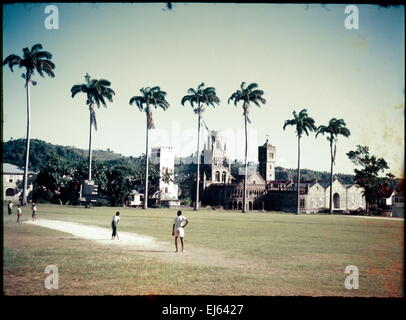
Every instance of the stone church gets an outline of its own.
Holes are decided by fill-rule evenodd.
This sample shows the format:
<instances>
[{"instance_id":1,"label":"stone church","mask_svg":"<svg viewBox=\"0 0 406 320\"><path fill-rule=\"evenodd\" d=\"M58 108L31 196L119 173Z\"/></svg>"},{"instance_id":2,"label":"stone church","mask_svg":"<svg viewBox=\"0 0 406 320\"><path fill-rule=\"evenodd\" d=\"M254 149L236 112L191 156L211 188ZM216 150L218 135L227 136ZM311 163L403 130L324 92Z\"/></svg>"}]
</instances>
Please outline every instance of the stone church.
<instances>
[{"instance_id":1,"label":"stone church","mask_svg":"<svg viewBox=\"0 0 406 320\"><path fill-rule=\"evenodd\" d=\"M220 207L226 209L241 210L243 205L244 172L239 173L236 177L232 175L230 160L227 156L226 142L220 131L211 130L209 134L201 155L200 191L202 206ZM295 181L288 180L284 181L275 180L276 152L276 147L270 144L268 140L258 148L258 171L252 168L248 171L247 182L247 197L246 202L247 210L270 210L292 212L296 211L297 186ZM326 210L329 206L330 187L328 181L315 181L301 181L300 188L300 207L302 212L308 213ZM365 208L365 200L362 193L363 189L356 186L341 184L336 178L332 184L333 192L333 209L341 212Z\"/></svg>"}]
</instances>

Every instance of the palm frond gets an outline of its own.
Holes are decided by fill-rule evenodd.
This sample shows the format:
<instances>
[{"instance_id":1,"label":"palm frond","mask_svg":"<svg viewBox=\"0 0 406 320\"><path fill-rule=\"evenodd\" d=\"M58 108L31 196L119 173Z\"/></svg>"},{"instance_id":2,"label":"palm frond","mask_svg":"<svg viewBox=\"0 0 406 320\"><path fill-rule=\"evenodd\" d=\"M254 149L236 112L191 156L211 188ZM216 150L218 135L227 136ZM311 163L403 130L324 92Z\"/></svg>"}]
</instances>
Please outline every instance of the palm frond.
<instances>
[{"instance_id":1,"label":"palm frond","mask_svg":"<svg viewBox=\"0 0 406 320\"><path fill-rule=\"evenodd\" d=\"M246 82L242 82L240 86L242 93L244 91L246 86Z\"/></svg>"},{"instance_id":2,"label":"palm frond","mask_svg":"<svg viewBox=\"0 0 406 320\"><path fill-rule=\"evenodd\" d=\"M345 127L341 128L340 133L340 134L346 137L349 137L350 135L350 130L348 128Z\"/></svg>"},{"instance_id":3,"label":"palm frond","mask_svg":"<svg viewBox=\"0 0 406 320\"><path fill-rule=\"evenodd\" d=\"M46 51L40 51L35 54L35 57L38 59L45 59L49 60L52 59L52 54L50 52Z\"/></svg>"},{"instance_id":4,"label":"palm frond","mask_svg":"<svg viewBox=\"0 0 406 320\"><path fill-rule=\"evenodd\" d=\"M252 90L258 87L258 84L256 83L251 83L251 85L250 83L246 89L250 91L254 91ZM263 92L262 93L263 95Z\"/></svg>"},{"instance_id":5,"label":"palm frond","mask_svg":"<svg viewBox=\"0 0 406 320\"><path fill-rule=\"evenodd\" d=\"M38 43L38 44L33 45L31 49L31 54L35 54L36 53L40 50L43 49L42 45Z\"/></svg>"},{"instance_id":6,"label":"palm frond","mask_svg":"<svg viewBox=\"0 0 406 320\"><path fill-rule=\"evenodd\" d=\"M14 54L7 56L5 60L3 61L3 65L9 64L8 65L9 67L12 72L13 72L13 67L16 65L20 65L21 59L22 61L21 57L18 56Z\"/></svg>"},{"instance_id":7,"label":"palm frond","mask_svg":"<svg viewBox=\"0 0 406 320\"><path fill-rule=\"evenodd\" d=\"M289 125L296 125L296 121L293 119L289 120L286 120L284 123L283 129L285 130L285 128Z\"/></svg>"},{"instance_id":8,"label":"palm frond","mask_svg":"<svg viewBox=\"0 0 406 320\"><path fill-rule=\"evenodd\" d=\"M99 79L98 81L99 85L103 86L108 87L111 85L111 82L105 79Z\"/></svg>"},{"instance_id":9,"label":"palm frond","mask_svg":"<svg viewBox=\"0 0 406 320\"><path fill-rule=\"evenodd\" d=\"M197 95L197 93L193 88L189 88L187 92L189 95Z\"/></svg>"}]
</instances>

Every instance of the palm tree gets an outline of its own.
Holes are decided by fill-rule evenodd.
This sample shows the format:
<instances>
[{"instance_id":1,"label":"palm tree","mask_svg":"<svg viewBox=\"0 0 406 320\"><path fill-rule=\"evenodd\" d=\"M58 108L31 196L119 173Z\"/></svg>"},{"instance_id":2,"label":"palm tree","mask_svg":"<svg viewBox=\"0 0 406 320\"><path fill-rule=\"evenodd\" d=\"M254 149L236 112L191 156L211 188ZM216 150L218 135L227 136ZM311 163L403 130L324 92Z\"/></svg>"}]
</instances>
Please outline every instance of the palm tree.
<instances>
[{"instance_id":1,"label":"palm tree","mask_svg":"<svg viewBox=\"0 0 406 320\"><path fill-rule=\"evenodd\" d=\"M98 109L102 105L107 108L105 98L110 102L113 102L113 96L116 93L110 88L111 82L105 79L92 79L88 73L86 73L85 78L85 83L72 86L71 91L71 95L73 99L79 92L86 94L86 105L88 105L90 116L89 146L88 171L88 181L92 180L92 124L94 127L96 131L97 129L96 115L94 107L96 105Z\"/></svg>"},{"instance_id":2,"label":"palm tree","mask_svg":"<svg viewBox=\"0 0 406 320\"><path fill-rule=\"evenodd\" d=\"M25 73L21 74L25 81L27 113L26 136L26 140L25 161L23 183L23 195L21 201L21 203L24 207L27 203L28 171L29 162L30 140L30 120L31 116L30 103L30 86L31 84L35 86L37 82L32 80L36 70L41 77L44 77L44 74L53 78L55 75L53 71L55 64L51 61L52 57L51 53L47 51L41 51L43 48L41 44L36 44L31 47L31 51L28 47L23 48L23 57L14 54L10 55L3 61L3 65L7 64L13 73L13 66L16 65L21 68L25 68Z\"/></svg>"},{"instance_id":3,"label":"palm tree","mask_svg":"<svg viewBox=\"0 0 406 320\"><path fill-rule=\"evenodd\" d=\"M155 128L152 117L152 111L151 107L153 106L156 108L160 107L165 111L169 108L169 104L165 98L167 94L166 92L161 90L159 86L156 86L152 88L148 87L139 89L143 96L134 96L129 100L129 104L133 106L134 102L141 112L145 112L146 116L146 159L145 182L144 209L148 209L148 177L149 159L148 155L149 151L149 144L148 140L149 134L149 129L153 129Z\"/></svg>"},{"instance_id":4,"label":"palm tree","mask_svg":"<svg viewBox=\"0 0 406 320\"><path fill-rule=\"evenodd\" d=\"M332 194L333 172L333 165L335 164L336 150L336 144L338 140L338 135L342 135L346 137L350 137L350 132L348 128L344 127L346 126L345 120L341 119L332 118L327 126L322 125L317 128L316 139L319 133L323 135L327 133L327 139L330 143L331 168L330 175L330 189L329 210L329 214L332 214Z\"/></svg>"},{"instance_id":5,"label":"palm tree","mask_svg":"<svg viewBox=\"0 0 406 320\"><path fill-rule=\"evenodd\" d=\"M296 126L296 132L298 139L298 157L297 180L297 209L296 214L299 214L300 210L300 140L304 132L308 136L310 131L314 131L317 129L314 123L314 119L308 116L306 109L302 109L298 114L293 110L294 119L286 120L283 127L284 131L287 125Z\"/></svg>"},{"instance_id":6,"label":"palm tree","mask_svg":"<svg viewBox=\"0 0 406 320\"><path fill-rule=\"evenodd\" d=\"M205 105L208 106L213 105L211 106L215 107L215 103L219 104L220 100L217 96L214 87L205 87L205 83L201 83L195 91L192 87L188 91L188 95L184 96L181 101L184 106L185 102L189 102L194 111L198 116L198 131L197 150L196 154L197 154L196 184L196 197L195 206L194 210L198 210L199 202L199 189L200 167L200 129L202 113L205 109L204 110Z\"/></svg>"},{"instance_id":7,"label":"palm tree","mask_svg":"<svg viewBox=\"0 0 406 320\"><path fill-rule=\"evenodd\" d=\"M243 102L243 112L245 127L245 167L244 182L244 186L243 207L242 212L246 212L246 207L247 185L247 153L248 145L247 124L251 122L248 116L249 112L250 103L253 103L259 107L260 107L259 101L260 103L265 104L266 100L261 96L265 93L261 90L257 89L258 87L257 83L252 83L247 86L245 82L242 82L240 88L242 89L234 92L228 100L228 104L230 101L234 101L234 105L237 106L237 103L241 101Z\"/></svg>"}]
</instances>

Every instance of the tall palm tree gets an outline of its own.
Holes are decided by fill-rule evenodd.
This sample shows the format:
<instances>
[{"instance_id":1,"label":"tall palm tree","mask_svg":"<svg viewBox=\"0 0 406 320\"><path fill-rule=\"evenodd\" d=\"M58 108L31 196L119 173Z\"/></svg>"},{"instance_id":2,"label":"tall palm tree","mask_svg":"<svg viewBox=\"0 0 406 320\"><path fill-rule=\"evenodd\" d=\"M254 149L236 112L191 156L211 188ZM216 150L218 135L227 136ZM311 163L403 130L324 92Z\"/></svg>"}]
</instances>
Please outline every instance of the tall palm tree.
<instances>
[{"instance_id":1,"label":"tall palm tree","mask_svg":"<svg viewBox=\"0 0 406 320\"><path fill-rule=\"evenodd\" d=\"M152 106L156 108L161 107L165 112L169 108L169 104L165 98L167 94L166 92L161 90L159 86L156 86L151 88L149 87L139 89L142 94L141 96L134 96L129 100L129 104L133 106L134 102L141 112L145 112L146 116L146 159L145 182L144 209L148 209L148 180L149 158L148 156L149 152L149 129L154 129L155 127L153 122L152 113Z\"/></svg>"},{"instance_id":2,"label":"tall palm tree","mask_svg":"<svg viewBox=\"0 0 406 320\"><path fill-rule=\"evenodd\" d=\"M198 116L198 129L197 152L197 158L196 181L196 197L195 206L194 210L198 210L199 202L199 189L200 167L200 129L202 113L205 109L205 105L208 106L212 105L215 108L215 104L219 104L220 100L217 96L214 87L205 87L205 83L201 83L197 88L197 90L190 88L185 96L181 100L182 106L187 102L189 102L194 111Z\"/></svg>"},{"instance_id":3,"label":"tall palm tree","mask_svg":"<svg viewBox=\"0 0 406 320\"><path fill-rule=\"evenodd\" d=\"M31 80L36 71L42 78L45 74L53 78L55 75L53 71L55 64L51 61L52 57L51 53L47 51L42 51L43 48L41 44L35 44L30 49L27 47L23 48L23 57L14 54L7 56L2 65L8 64L9 68L13 73L13 66L16 65L21 68L25 68L25 73L21 74L25 81L27 114L26 135L26 140L25 161L23 183L23 195L20 203L25 206L27 202L28 174L30 143L30 120L31 116L30 103L30 86L31 84L35 86L38 82Z\"/></svg>"},{"instance_id":4,"label":"tall palm tree","mask_svg":"<svg viewBox=\"0 0 406 320\"><path fill-rule=\"evenodd\" d=\"M252 83L247 86L245 82L242 82L239 90L233 93L227 102L234 101L234 105L237 106L237 103L241 101L243 102L242 106L243 110L244 121L245 127L245 167L244 182L244 186L243 207L242 212L246 212L247 183L247 155L248 143L247 124L251 122L248 116L249 112L250 102L260 107L260 103L265 104L266 100L261 96L265 93L261 90L257 89L258 87L257 83Z\"/></svg>"},{"instance_id":5,"label":"tall palm tree","mask_svg":"<svg viewBox=\"0 0 406 320\"><path fill-rule=\"evenodd\" d=\"M116 93L110 88L111 82L105 79L92 79L88 73L86 73L85 78L85 83L72 86L71 91L71 97L74 98L76 94L81 93L86 94L86 105L88 105L90 117L89 142L88 174L88 180L92 180L92 125L97 131L96 113L94 107L100 108L101 104L102 106L107 107L105 99L106 99L110 102L113 102L113 96Z\"/></svg>"},{"instance_id":6,"label":"tall palm tree","mask_svg":"<svg viewBox=\"0 0 406 320\"><path fill-rule=\"evenodd\" d=\"M329 210L329 214L332 214L333 209L332 208L332 194L333 172L333 165L335 164L336 150L336 144L338 140L338 135L341 135L345 137L350 137L350 132L348 128L346 128L346 124L344 120L340 119L332 118L327 126L323 125L319 126L317 130L316 137L317 139L318 134L327 135L327 139L330 143L331 168L330 175L330 189Z\"/></svg>"},{"instance_id":7,"label":"tall palm tree","mask_svg":"<svg viewBox=\"0 0 406 320\"><path fill-rule=\"evenodd\" d=\"M286 120L283 127L284 130L289 125L296 127L296 132L298 140L298 157L297 180L297 207L296 214L299 214L300 210L300 140L304 132L308 137L309 131L313 131L318 130L314 123L314 119L308 116L306 109L302 109L298 114L293 110L294 119Z\"/></svg>"}]
</instances>

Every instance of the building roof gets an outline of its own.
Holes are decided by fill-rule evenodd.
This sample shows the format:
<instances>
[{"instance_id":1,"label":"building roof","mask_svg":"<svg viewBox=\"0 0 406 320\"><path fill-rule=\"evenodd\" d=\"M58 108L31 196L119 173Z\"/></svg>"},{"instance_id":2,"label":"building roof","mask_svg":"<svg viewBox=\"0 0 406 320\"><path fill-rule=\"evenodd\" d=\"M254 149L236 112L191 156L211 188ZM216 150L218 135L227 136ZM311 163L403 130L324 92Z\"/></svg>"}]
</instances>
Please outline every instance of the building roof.
<instances>
[{"instance_id":1,"label":"building roof","mask_svg":"<svg viewBox=\"0 0 406 320\"><path fill-rule=\"evenodd\" d=\"M3 174L24 174L24 170L21 169L14 165L7 163L3 163ZM32 171L28 171L28 174L33 174L33 172Z\"/></svg>"},{"instance_id":2,"label":"building roof","mask_svg":"<svg viewBox=\"0 0 406 320\"><path fill-rule=\"evenodd\" d=\"M266 182L261 175L257 172L253 170L248 170L247 175L247 183L249 184L253 184L253 180L255 179L256 183L254 184L266 184ZM243 183L243 182L245 175L243 174L238 174L238 183Z\"/></svg>"}]
</instances>

